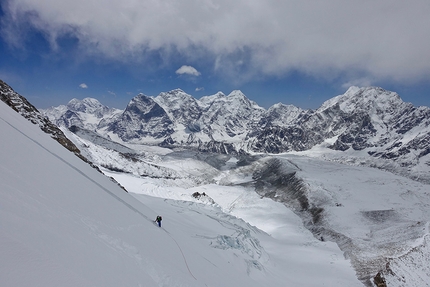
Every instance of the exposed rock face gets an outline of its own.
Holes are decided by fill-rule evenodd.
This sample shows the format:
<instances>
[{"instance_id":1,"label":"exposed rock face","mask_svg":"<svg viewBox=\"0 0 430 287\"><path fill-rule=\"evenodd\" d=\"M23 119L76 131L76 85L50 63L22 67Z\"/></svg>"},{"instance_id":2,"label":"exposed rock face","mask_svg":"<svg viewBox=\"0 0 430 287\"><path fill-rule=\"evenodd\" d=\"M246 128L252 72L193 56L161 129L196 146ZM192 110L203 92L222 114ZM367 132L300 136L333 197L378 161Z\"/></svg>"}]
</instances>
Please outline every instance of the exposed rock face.
<instances>
[{"instance_id":1,"label":"exposed rock face","mask_svg":"<svg viewBox=\"0 0 430 287\"><path fill-rule=\"evenodd\" d=\"M33 123L38 125L42 131L48 134L59 143L85 162L89 164L94 168L100 172L101 172L99 168L82 155L81 152L72 141L67 138L61 130L46 117L43 115L24 97L15 92L12 88L1 80L0 81L0 99L24 117ZM118 184L115 179L111 178L111 180L119 185L123 189L127 192L124 187Z\"/></svg>"},{"instance_id":2,"label":"exposed rock face","mask_svg":"<svg viewBox=\"0 0 430 287\"><path fill-rule=\"evenodd\" d=\"M204 101L206 106L202 104L203 112L200 120L204 127L204 131L218 141L231 138L244 137L251 130L255 128L265 110L245 97L243 93L239 91L234 91L227 96L224 96L219 93L211 97L207 97Z\"/></svg>"},{"instance_id":3,"label":"exposed rock face","mask_svg":"<svg viewBox=\"0 0 430 287\"><path fill-rule=\"evenodd\" d=\"M318 109L314 111L300 111L286 124L273 124L273 114L268 116L272 120L262 120L265 124L262 128L249 132L247 140L247 147L250 151L277 153L288 151L303 151L333 139L328 147L334 150L358 152L362 151L373 157L395 161L401 166L429 165L430 161L428 155L430 151L428 143L430 138L430 109L426 107L415 107L409 103L404 103L396 93L373 87L363 88L352 87L343 95L333 98L326 102Z\"/></svg>"},{"instance_id":4,"label":"exposed rock face","mask_svg":"<svg viewBox=\"0 0 430 287\"><path fill-rule=\"evenodd\" d=\"M182 124L192 129L195 124L195 122L199 120L202 115L202 110L197 100L192 97L181 90L177 89L166 93L161 93L153 100L163 107L169 107L164 110L168 113L169 118L173 120L177 123Z\"/></svg>"},{"instance_id":5,"label":"exposed rock face","mask_svg":"<svg viewBox=\"0 0 430 287\"><path fill-rule=\"evenodd\" d=\"M118 135L123 141L130 141L144 137L152 137L157 139L166 137L173 133L173 124L165 110L151 98L142 94L139 94L130 101L125 110L117 120L111 123L108 127L108 131L111 131Z\"/></svg>"},{"instance_id":6,"label":"exposed rock face","mask_svg":"<svg viewBox=\"0 0 430 287\"><path fill-rule=\"evenodd\" d=\"M69 150L73 152L80 157L83 158L79 150L64 134L57 126L52 123L39 112L32 104L27 101L27 99L16 93L12 88L2 81L0 79L0 99L12 108L34 124L37 124L44 132L49 134L57 141L62 145Z\"/></svg>"}]
</instances>

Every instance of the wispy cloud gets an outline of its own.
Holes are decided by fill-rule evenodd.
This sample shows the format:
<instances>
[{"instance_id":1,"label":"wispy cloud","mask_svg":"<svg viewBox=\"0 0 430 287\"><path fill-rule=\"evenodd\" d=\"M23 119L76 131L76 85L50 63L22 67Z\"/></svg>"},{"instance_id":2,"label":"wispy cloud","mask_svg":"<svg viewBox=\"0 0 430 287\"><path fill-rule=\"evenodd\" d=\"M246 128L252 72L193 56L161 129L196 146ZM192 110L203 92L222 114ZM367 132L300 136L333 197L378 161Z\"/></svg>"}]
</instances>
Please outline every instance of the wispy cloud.
<instances>
[{"instance_id":1,"label":"wispy cloud","mask_svg":"<svg viewBox=\"0 0 430 287\"><path fill-rule=\"evenodd\" d=\"M352 86L357 86L361 87L366 86L370 86L373 84L372 79L366 78L357 78L346 82L341 85L343 87L341 88L347 89Z\"/></svg>"},{"instance_id":2,"label":"wispy cloud","mask_svg":"<svg viewBox=\"0 0 430 287\"><path fill-rule=\"evenodd\" d=\"M185 75L200 76L201 74L201 73L197 71L194 67L186 65L182 65L177 71L176 69L176 74L180 75L187 74Z\"/></svg>"},{"instance_id":3,"label":"wispy cloud","mask_svg":"<svg viewBox=\"0 0 430 287\"><path fill-rule=\"evenodd\" d=\"M317 77L336 77L340 74L354 75L353 71L374 79L392 79L398 81L422 80L430 77L430 62L428 58L430 47L430 0L389 0L367 1L358 0L292 1L239 0L235 1L219 0L203 0L197 6L194 0L175 1L125 0L121 1L81 0L8 0L3 8L5 15L1 23L3 36L15 44L19 36L25 39L24 28L31 26L43 33L54 49L58 39L67 35L77 38L81 50L90 54L97 53L113 59L130 59L143 58L155 52L167 62L178 55L190 63L212 61L213 71L220 74L231 73L251 78L256 75L280 75L295 70ZM184 68L187 75L198 75L193 72Z\"/></svg>"},{"instance_id":4,"label":"wispy cloud","mask_svg":"<svg viewBox=\"0 0 430 287\"><path fill-rule=\"evenodd\" d=\"M203 88L205 87L197 87L195 90L197 92L206 90Z\"/></svg>"},{"instance_id":5,"label":"wispy cloud","mask_svg":"<svg viewBox=\"0 0 430 287\"><path fill-rule=\"evenodd\" d=\"M89 87L84 83L82 83L78 86L83 89L87 89Z\"/></svg>"}]
</instances>

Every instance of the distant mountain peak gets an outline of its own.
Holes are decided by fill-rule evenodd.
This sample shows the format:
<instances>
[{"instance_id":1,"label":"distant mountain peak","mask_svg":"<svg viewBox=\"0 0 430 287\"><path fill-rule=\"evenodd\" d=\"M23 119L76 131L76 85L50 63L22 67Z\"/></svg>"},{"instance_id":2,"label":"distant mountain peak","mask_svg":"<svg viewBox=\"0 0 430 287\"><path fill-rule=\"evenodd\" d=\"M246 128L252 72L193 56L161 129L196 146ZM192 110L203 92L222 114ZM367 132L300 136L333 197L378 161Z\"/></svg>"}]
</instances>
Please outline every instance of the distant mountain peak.
<instances>
[{"instance_id":1,"label":"distant mountain peak","mask_svg":"<svg viewBox=\"0 0 430 287\"><path fill-rule=\"evenodd\" d=\"M81 100L75 98L71 100L70 100L68 104L67 103L67 108L73 111L86 112L93 112L94 110L103 106L98 100L91 98L85 98Z\"/></svg>"},{"instance_id":2,"label":"distant mountain peak","mask_svg":"<svg viewBox=\"0 0 430 287\"><path fill-rule=\"evenodd\" d=\"M161 138L170 135L172 132L172 122L169 118L166 112L153 98L140 93L131 100L122 114L116 119L108 125L108 130L117 134L124 141L131 141L145 137Z\"/></svg>"},{"instance_id":3,"label":"distant mountain peak","mask_svg":"<svg viewBox=\"0 0 430 287\"><path fill-rule=\"evenodd\" d=\"M320 111L331 107L334 105L339 105L340 109L347 112L351 112L357 109L373 109L378 107L382 109L388 108L394 105L400 105L405 104L397 93L389 91L379 87L363 87L361 88L353 86L347 90L344 94L337 96L324 102L318 110Z\"/></svg>"},{"instance_id":4,"label":"distant mountain peak","mask_svg":"<svg viewBox=\"0 0 430 287\"><path fill-rule=\"evenodd\" d=\"M215 94L201 97L199 100L200 103L205 104L209 104L216 100L221 98L225 98L227 96L222 92L220 91Z\"/></svg>"},{"instance_id":5,"label":"distant mountain peak","mask_svg":"<svg viewBox=\"0 0 430 287\"><path fill-rule=\"evenodd\" d=\"M242 91L240 90L234 90L226 97L243 97L247 98L246 97Z\"/></svg>"},{"instance_id":6,"label":"distant mountain peak","mask_svg":"<svg viewBox=\"0 0 430 287\"><path fill-rule=\"evenodd\" d=\"M333 150L342 151L397 161L403 166L410 166L422 162L430 162L430 151L428 135L430 131L430 109L426 107L415 108L410 104L403 102L397 93L385 90L379 87L357 87L353 86L343 94L328 100L317 110L303 110L292 105L276 104L266 110L247 98L241 90L234 90L227 96L221 92L197 99L179 89L161 93L155 98L140 94L133 98L125 110L107 119L104 115L97 128L108 127L107 131L115 134L123 140L139 143L150 142L171 146L192 147L204 151L235 153L248 152L279 153L293 151L305 151L320 145ZM71 123L85 122L83 113L63 113L61 117Z\"/></svg>"},{"instance_id":7,"label":"distant mountain peak","mask_svg":"<svg viewBox=\"0 0 430 287\"><path fill-rule=\"evenodd\" d=\"M176 94L177 93L185 93L186 94L182 89L178 88L174 89L166 93Z\"/></svg>"},{"instance_id":8,"label":"distant mountain peak","mask_svg":"<svg viewBox=\"0 0 430 287\"><path fill-rule=\"evenodd\" d=\"M168 92L164 92L160 93L157 97L153 98L156 100L156 102L158 98L160 101L167 102L187 101L195 101L195 99L193 97L182 90L180 89L176 89Z\"/></svg>"}]
</instances>

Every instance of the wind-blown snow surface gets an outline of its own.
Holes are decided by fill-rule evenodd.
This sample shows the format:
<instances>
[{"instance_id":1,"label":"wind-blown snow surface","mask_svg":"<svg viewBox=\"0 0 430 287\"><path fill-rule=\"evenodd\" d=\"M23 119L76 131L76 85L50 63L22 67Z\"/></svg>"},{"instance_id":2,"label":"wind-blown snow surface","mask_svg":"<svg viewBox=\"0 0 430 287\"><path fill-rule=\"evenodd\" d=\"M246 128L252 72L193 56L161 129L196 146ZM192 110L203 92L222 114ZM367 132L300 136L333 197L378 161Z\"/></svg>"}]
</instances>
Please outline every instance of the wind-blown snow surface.
<instances>
[{"instance_id":1,"label":"wind-blown snow surface","mask_svg":"<svg viewBox=\"0 0 430 287\"><path fill-rule=\"evenodd\" d=\"M2 148L0 152L0 276L1 286L223 286L361 286L350 265L334 243L317 241L301 224L301 220L282 205L267 199L258 199L254 193L249 195L249 211L242 211L246 216L252 214L256 220L267 221L268 230L272 229L273 237L240 219L223 212L220 207L186 201L168 200L142 195L133 196L125 192L117 185L69 152L17 113L0 102L0 125ZM228 188L213 186L214 191L220 196L224 193L227 201L230 195ZM152 221L158 213L163 216L163 228L156 227ZM266 207L272 210L269 218ZM258 216L257 210L265 212Z\"/></svg>"}]
</instances>

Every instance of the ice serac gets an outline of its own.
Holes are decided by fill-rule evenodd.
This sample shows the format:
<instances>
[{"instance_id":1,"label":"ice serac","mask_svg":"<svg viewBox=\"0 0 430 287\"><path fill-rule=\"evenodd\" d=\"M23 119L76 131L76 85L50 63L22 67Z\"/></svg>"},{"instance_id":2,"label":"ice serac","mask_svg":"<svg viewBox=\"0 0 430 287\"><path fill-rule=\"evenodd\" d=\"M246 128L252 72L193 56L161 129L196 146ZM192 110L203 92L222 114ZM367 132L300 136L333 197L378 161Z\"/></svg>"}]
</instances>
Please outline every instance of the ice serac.
<instances>
[{"instance_id":1,"label":"ice serac","mask_svg":"<svg viewBox=\"0 0 430 287\"><path fill-rule=\"evenodd\" d=\"M124 142L137 141L141 138L150 137L157 139L166 137L173 133L173 124L165 110L150 97L143 94L139 94L130 101L125 110L117 120L113 122L108 126L108 130L118 135Z\"/></svg>"}]
</instances>

